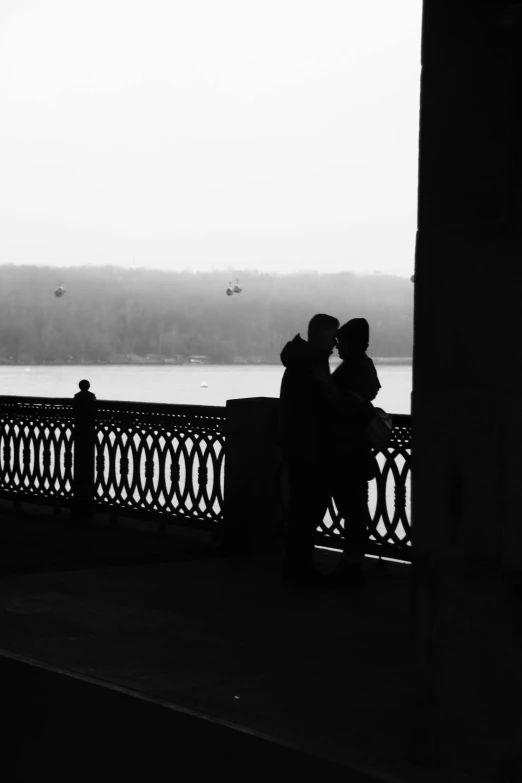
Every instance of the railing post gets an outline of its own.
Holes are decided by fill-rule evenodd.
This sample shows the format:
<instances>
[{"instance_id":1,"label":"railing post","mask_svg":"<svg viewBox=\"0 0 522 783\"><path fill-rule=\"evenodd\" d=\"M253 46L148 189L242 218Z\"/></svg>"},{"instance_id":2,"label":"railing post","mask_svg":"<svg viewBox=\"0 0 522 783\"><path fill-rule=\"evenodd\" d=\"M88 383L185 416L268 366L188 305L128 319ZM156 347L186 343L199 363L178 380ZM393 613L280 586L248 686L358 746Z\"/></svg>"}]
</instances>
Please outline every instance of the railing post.
<instances>
[{"instance_id":1,"label":"railing post","mask_svg":"<svg viewBox=\"0 0 522 783\"><path fill-rule=\"evenodd\" d=\"M96 398L94 394L89 391L90 385L89 381L83 379L79 384L80 391L74 395L74 466L73 489L73 516L77 519L89 519L93 516L94 510L95 476L95 422Z\"/></svg>"},{"instance_id":2,"label":"railing post","mask_svg":"<svg viewBox=\"0 0 522 783\"><path fill-rule=\"evenodd\" d=\"M280 502L278 488L277 422L279 399L266 397L229 400L226 406L227 417L225 431L226 450L224 492L224 518L220 530L219 543L222 551L259 555L267 554L273 551L277 538L278 506Z\"/></svg>"}]
</instances>

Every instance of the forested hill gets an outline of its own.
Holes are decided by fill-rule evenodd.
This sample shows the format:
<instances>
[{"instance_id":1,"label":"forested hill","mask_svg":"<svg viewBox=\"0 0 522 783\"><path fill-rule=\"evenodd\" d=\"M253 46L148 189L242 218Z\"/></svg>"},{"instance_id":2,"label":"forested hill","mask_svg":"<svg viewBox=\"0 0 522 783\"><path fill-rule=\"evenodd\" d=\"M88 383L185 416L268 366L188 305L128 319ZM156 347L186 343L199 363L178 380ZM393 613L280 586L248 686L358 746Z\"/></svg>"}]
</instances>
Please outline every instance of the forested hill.
<instances>
[{"instance_id":1,"label":"forested hill","mask_svg":"<svg viewBox=\"0 0 522 783\"><path fill-rule=\"evenodd\" d=\"M371 327L370 354L377 357L408 357L412 356L413 286L409 279L382 275L356 276L350 273L330 274L301 274L283 276L248 272L179 273L114 267L75 267L67 268L0 265L0 361L24 363L138 361L140 356L159 361L162 357L183 360L192 355L205 355L215 362L278 362L282 346L299 331L306 338L306 324L314 313L325 312L337 316L343 322L354 317L367 317ZM238 277L244 292L229 297L224 293L229 281ZM56 298L53 291L62 282L68 292L61 298Z\"/></svg>"}]
</instances>

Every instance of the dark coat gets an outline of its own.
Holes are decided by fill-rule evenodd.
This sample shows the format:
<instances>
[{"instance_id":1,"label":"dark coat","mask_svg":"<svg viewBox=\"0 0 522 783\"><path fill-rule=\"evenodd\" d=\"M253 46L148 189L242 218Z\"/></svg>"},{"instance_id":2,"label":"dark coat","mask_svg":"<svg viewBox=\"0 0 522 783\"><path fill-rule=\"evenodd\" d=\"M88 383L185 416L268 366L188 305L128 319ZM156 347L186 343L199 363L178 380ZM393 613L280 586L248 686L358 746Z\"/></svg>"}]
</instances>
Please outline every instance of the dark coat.
<instances>
[{"instance_id":1,"label":"dark coat","mask_svg":"<svg viewBox=\"0 0 522 783\"><path fill-rule=\"evenodd\" d=\"M373 361L365 354L348 362L343 361L336 369L332 375L332 381L343 397L351 398L354 393L360 401L360 413L352 419L351 426L338 429L336 441L336 452L337 456L348 459L351 463L358 463L365 466L366 478L370 479L374 477L373 457L365 436L365 430L372 418L374 409L371 403L381 387Z\"/></svg>"},{"instance_id":2,"label":"dark coat","mask_svg":"<svg viewBox=\"0 0 522 783\"><path fill-rule=\"evenodd\" d=\"M286 344L281 353L281 360L286 369L282 379L280 395L279 436L283 457L299 457L316 463L321 462L332 452L332 413L322 395L315 374L320 371L329 375L330 371L327 354L319 352L297 334L293 339Z\"/></svg>"},{"instance_id":3,"label":"dark coat","mask_svg":"<svg viewBox=\"0 0 522 783\"><path fill-rule=\"evenodd\" d=\"M350 391L356 393L366 401L371 402L376 396L381 386L373 361L365 352L362 355L343 362L338 366L332 375L334 382L344 391Z\"/></svg>"}]
</instances>

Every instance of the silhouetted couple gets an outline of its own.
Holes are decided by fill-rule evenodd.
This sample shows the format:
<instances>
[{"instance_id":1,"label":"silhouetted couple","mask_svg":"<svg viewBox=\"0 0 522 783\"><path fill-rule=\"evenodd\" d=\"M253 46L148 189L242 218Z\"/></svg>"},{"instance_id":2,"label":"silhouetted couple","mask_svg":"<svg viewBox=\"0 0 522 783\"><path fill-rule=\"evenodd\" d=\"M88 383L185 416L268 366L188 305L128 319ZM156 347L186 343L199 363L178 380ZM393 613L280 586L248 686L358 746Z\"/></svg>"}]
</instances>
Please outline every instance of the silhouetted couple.
<instances>
[{"instance_id":1,"label":"silhouetted couple","mask_svg":"<svg viewBox=\"0 0 522 783\"><path fill-rule=\"evenodd\" d=\"M280 439L287 472L289 495L286 542L287 558L283 567L283 576L301 586L356 586L364 582L361 566L367 543L367 481L373 477L373 461L365 430L374 415L372 401L381 387L372 360L365 354L369 344L369 325L365 319L353 319L339 329L339 320L327 314L314 315L309 324L307 342L298 335L284 346L280 359L285 367L280 393ZM345 522L343 556L337 568L327 579L313 567L315 531L323 521L331 496ZM329 357L337 345L342 363L330 375Z\"/></svg>"}]
</instances>

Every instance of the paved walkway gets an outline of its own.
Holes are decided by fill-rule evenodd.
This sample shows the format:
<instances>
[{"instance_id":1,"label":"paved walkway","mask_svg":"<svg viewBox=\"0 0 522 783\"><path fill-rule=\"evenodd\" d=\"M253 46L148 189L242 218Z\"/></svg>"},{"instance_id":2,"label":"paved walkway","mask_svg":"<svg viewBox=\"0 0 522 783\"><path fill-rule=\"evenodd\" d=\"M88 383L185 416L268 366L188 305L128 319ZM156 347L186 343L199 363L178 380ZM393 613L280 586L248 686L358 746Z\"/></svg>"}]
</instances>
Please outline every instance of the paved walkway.
<instances>
[{"instance_id":1,"label":"paved walkway","mask_svg":"<svg viewBox=\"0 0 522 783\"><path fill-rule=\"evenodd\" d=\"M52 514L15 515L8 509L3 512L1 532L3 576L0 580L0 610L1 648L12 653L81 673L300 745L309 751L381 775L383 780L428 780L407 767L409 734L412 721L412 688L409 625L410 599L410 567L393 565L385 573L376 569L374 560L366 562L367 584L359 590L323 592L291 588L280 583L280 559L218 558L209 555L205 537L168 536L110 529L104 525L76 532L69 521L56 525ZM25 566L40 571L52 561L54 572L5 573L10 561L23 571ZM320 566L326 571L333 566L331 553L319 552ZM171 561L136 564L140 560L161 560L167 556Z\"/></svg>"}]
</instances>

